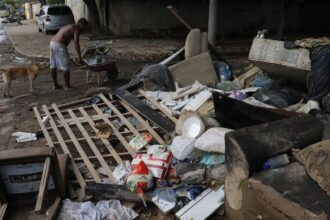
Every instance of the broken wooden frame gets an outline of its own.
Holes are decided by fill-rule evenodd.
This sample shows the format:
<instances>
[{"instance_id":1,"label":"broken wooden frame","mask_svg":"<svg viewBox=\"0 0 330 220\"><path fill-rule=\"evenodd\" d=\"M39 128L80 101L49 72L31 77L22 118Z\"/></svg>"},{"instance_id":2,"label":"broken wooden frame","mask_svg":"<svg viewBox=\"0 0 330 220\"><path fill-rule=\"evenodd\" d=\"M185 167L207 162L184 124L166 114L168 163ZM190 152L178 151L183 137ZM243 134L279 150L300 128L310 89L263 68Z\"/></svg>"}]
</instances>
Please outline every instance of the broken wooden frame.
<instances>
[{"instance_id":1,"label":"broken wooden frame","mask_svg":"<svg viewBox=\"0 0 330 220\"><path fill-rule=\"evenodd\" d=\"M34 148L16 149L3 151L0 155L0 165L2 166L24 164L28 164L43 163L43 168L41 176L39 188L35 208L35 212L40 214L44 211L45 205L45 200L47 196L48 187L48 183L51 175L53 178L55 187L58 188L57 182L57 178L60 176L56 174L58 167L58 162L54 163L57 159L54 153L53 148L39 147ZM8 205L7 201L6 201L1 197L4 197L6 193L6 188L4 184L1 184L1 194L0 205L1 203L0 212L0 219L4 218L5 211Z\"/></svg>"},{"instance_id":2,"label":"broken wooden frame","mask_svg":"<svg viewBox=\"0 0 330 220\"><path fill-rule=\"evenodd\" d=\"M139 136L143 133L150 133L158 144L166 144L164 136L166 132L154 123L150 122L143 116L137 112L126 102L122 100L110 100L105 95L100 94L101 103L66 109L59 109L56 104L52 104L49 108L44 104L39 110L36 106L33 108L36 118L44 134L48 147L54 147L59 154L64 153L69 155L69 163L76 179L71 179L71 186L83 195L85 195L85 187L87 182L94 182L99 183L113 179L112 173L115 167L120 164L125 160L131 160L135 156L135 152L129 145L129 141L135 136ZM109 139L98 139L95 137L97 130L94 126L98 123L106 123L112 128L113 134ZM138 98L143 102L154 106L152 110L166 117L168 113L158 105L153 105L143 92L139 91ZM49 120L46 125L42 123L42 116L48 116ZM113 111L111 115L104 113L104 108L109 108ZM134 117L138 123L136 127L132 122ZM176 118L172 117L169 119L175 124Z\"/></svg>"},{"instance_id":3,"label":"broken wooden frame","mask_svg":"<svg viewBox=\"0 0 330 220\"><path fill-rule=\"evenodd\" d=\"M8 205L8 203L5 193L6 195L4 187L2 183L2 181L0 181L0 220L6 219L5 218L5 216Z\"/></svg>"}]
</instances>

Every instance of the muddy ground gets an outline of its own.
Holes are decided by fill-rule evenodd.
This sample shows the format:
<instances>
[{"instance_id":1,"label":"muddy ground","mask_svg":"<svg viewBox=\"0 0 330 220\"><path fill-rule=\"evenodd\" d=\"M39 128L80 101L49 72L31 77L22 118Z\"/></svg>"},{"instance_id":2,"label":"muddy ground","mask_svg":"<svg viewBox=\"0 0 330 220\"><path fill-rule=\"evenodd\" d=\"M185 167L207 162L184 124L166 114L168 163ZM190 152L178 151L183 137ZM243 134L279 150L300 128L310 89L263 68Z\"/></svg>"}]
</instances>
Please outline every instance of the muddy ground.
<instances>
[{"instance_id":1,"label":"muddy ground","mask_svg":"<svg viewBox=\"0 0 330 220\"><path fill-rule=\"evenodd\" d=\"M13 81L10 92L13 97L12 99L5 98L2 93L3 85L2 74L0 78L0 86L1 90L0 103L0 150L36 146L40 146L39 141L17 144L14 139L10 137L13 132L18 131L34 132L40 129L34 117L32 107L41 105L54 103L61 104L77 100L86 97L86 91L96 89L99 87L96 81L88 84L86 82L86 71L73 66L71 73L71 83L74 88L67 91L63 90L53 90L53 83L48 69L41 70L35 82L36 96L31 95L28 90L29 81L27 80L18 79ZM13 51L10 43L3 30L0 30L0 66L17 65L27 65L28 63L37 62L22 57ZM128 82L134 72L144 65L144 62L131 62L121 61L117 63L120 73L116 82L106 81L103 83L102 87L108 87L114 89ZM58 73L59 82L62 83L62 73Z\"/></svg>"},{"instance_id":2,"label":"muddy ground","mask_svg":"<svg viewBox=\"0 0 330 220\"><path fill-rule=\"evenodd\" d=\"M30 94L28 90L29 81L20 79L13 81L10 92L13 98L5 98L1 92L0 99L0 150L30 147L40 147L45 146L45 140L41 139L36 141L17 144L15 139L11 137L12 133L17 131L30 132L35 132L40 129L32 110L33 106L39 106L45 104L49 106L51 103L62 104L78 100L87 96L86 92L95 90L99 87L95 81L89 84L86 83L86 71L73 65L71 73L71 83L74 88L67 91L63 90L53 90L53 83L48 69L41 70L38 77L35 82L36 96ZM0 66L17 65L26 65L30 63L37 62L23 57L15 52L4 30L0 26ZM114 89L128 82L136 71L147 63L139 60L139 62L128 60L119 60L117 65L120 73L117 81L113 82L109 81L105 81L102 86ZM44 219L44 217L35 215L33 211L33 203L27 200L23 200L11 205L8 219ZM150 209L146 209L140 212L140 219L175 219L164 215L156 208ZM2 74L0 77L0 87L2 93L3 85ZM62 74L58 73L59 84L62 84ZM242 61L234 57L230 60L234 63ZM216 215L215 219L223 219ZM159 60L153 60L155 64Z\"/></svg>"}]
</instances>

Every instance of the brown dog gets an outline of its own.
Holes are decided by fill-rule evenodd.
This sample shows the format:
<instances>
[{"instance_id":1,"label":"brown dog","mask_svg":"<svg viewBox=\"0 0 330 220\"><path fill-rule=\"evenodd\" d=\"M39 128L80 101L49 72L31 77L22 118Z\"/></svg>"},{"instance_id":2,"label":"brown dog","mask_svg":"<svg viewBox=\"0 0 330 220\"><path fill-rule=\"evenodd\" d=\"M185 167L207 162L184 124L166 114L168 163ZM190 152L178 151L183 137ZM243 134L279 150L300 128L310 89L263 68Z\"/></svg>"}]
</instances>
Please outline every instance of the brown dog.
<instances>
[{"instance_id":1,"label":"brown dog","mask_svg":"<svg viewBox=\"0 0 330 220\"><path fill-rule=\"evenodd\" d=\"M34 95L35 95L34 90L34 81L37 77L38 74L40 70L47 67L49 65L48 64L44 62L42 63L33 64L29 66L20 66L14 67L0 68L0 69L3 73L4 87L4 97L11 97L9 92L12 80L14 80L20 78L27 78L29 79L30 87L30 92Z\"/></svg>"}]
</instances>

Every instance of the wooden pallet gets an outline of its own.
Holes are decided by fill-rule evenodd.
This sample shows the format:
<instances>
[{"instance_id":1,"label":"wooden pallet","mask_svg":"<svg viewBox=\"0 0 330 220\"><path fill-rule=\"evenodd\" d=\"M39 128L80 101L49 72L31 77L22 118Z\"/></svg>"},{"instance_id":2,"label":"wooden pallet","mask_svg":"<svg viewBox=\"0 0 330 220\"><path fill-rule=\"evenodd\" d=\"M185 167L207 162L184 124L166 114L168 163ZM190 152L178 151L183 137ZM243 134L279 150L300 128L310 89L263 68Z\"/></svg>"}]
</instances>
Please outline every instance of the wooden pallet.
<instances>
[{"instance_id":1,"label":"wooden pallet","mask_svg":"<svg viewBox=\"0 0 330 220\"><path fill-rule=\"evenodd\" d=\"M75 188L81 189L84 193L86 182L95 182L99 183L106 179L112 179L112 173L114 168L125 160L132 160L135 154L134 150L129 146L129 142L132 137L141 135L141 133L147 132L151 134L156 142L160 144L165 144L164 136L164 132L156 126L152 125L143 117L132 108L129 104L119 100L111 101L102 94L98 96L102 99L100 103L86 106L81 105L72 109L59 108L56 104L52 104L50 108L44 105L39 109L36 107L33 108L36 118L45 137L48 147L54 147L59 154L64 153L69 155L69 159L75 178L71 182ZM97 129L93 126L98 123L106 123L112 128L113 133L110 139L97 139L96 136ZM138 128L133 126L129 117L134 117L139 123ZM109 107L113 112L111 116L103 113L104 107ZM119 129L116 121L120 121L127 128L124 130ZM42 121L42 116L49 116L49 121L43 125ZM154 106L155 111L161 112L166 115L165 111L158 106ZM150 102L143 94L140 98ZM87 172L82 172L81 166L83 166ZM103 172L98 172L99 168L102 168ZM170 120L176 120L174 117Z\"/></svg>"}]
</instances>

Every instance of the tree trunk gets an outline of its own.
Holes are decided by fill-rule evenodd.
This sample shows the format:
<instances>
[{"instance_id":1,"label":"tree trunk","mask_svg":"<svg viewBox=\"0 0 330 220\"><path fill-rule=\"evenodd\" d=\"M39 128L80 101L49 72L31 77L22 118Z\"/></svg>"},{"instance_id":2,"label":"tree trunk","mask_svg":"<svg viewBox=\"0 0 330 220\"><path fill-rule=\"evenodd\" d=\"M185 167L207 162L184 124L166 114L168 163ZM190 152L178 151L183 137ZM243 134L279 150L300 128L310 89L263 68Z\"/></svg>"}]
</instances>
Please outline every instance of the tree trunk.
<instances>
[{"instance_id":1,"label":"tree trunk","mask_svg":"<svg viewBox=\"0 0 330 220\"><path fill-rule=\"evenodd\" d=\"M99 13L95 0L84 0L85 4L86 3L88 10L88 15L89 13L88 19L90 26L92 29L93 34L100 33L101 31L101 27L100 22Z\"/></svg>"}]
</instances>

